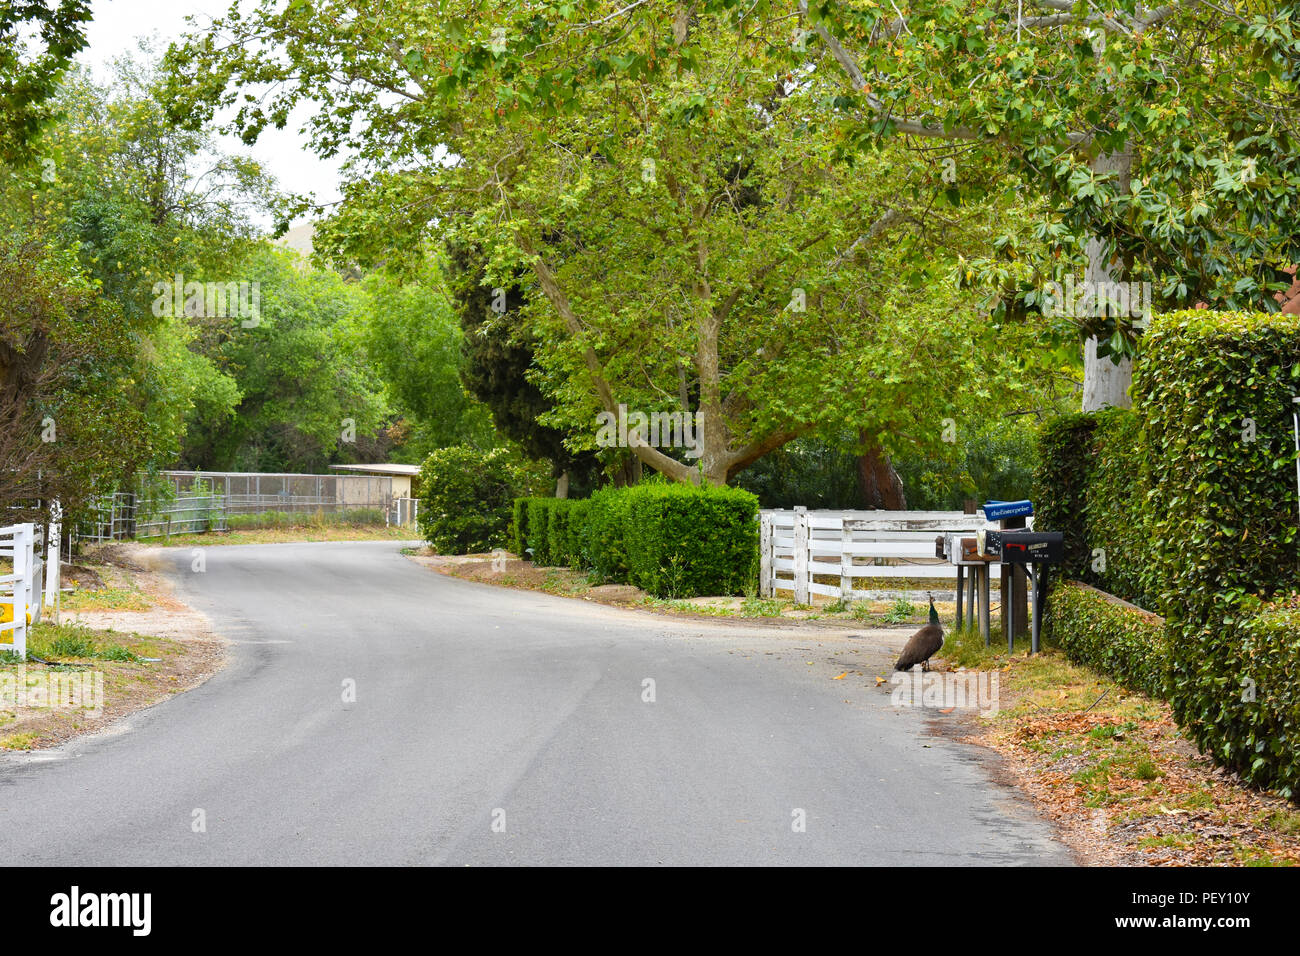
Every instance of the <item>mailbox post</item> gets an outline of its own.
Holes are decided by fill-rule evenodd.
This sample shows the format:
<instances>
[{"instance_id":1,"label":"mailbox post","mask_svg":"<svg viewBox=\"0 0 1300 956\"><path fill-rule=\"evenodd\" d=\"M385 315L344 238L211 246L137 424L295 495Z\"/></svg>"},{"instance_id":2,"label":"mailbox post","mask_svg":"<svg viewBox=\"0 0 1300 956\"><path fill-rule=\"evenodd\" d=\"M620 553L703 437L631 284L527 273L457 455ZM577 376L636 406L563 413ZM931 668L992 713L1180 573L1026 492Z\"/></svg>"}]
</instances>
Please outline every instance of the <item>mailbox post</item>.
<instances>
[{"instance_id":1,"label":"mailbox post","mask_svg":"<svg viewBox=\"0 0 1300 956\"><path fill-rule=\"evenodd\" d=\"M989 565L997 558L980 552L976 537L964 536L960 533L948 533L936 540L936 555L946 559L957 567L957 627L962 627L967 619L972 623L976 621L977 607L980 633L987 647L990 640L990 574ZM966 591L965 614L963 616L963 583Z\"/></svg>"},{"instance_id":2,"label":"mailbox post","mask_svg":"<svg viewBox=\"0 0 1300 956\"><path fill-rule=\"evenodd\" d=\"M1031 613L1031 653L1038 653L1039 649L1043 606L1048 565L1060 563L1063 559L1063 532L1002 531L989 531L986 536L986 548L996 554L1004 566L1031 567L1032 594ZM1007 627L1008 651L1013 650L1014 630Z\"/></svg>"}]
</instances>

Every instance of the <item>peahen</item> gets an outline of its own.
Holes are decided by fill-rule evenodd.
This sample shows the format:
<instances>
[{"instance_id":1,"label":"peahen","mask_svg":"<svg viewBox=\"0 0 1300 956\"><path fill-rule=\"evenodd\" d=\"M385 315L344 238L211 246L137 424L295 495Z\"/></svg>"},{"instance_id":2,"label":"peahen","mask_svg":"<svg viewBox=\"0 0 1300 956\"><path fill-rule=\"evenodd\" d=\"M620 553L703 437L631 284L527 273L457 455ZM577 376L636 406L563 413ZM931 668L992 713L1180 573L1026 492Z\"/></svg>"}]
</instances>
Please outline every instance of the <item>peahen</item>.
<instances>
[{"instance_id":1,"label":"peahen","mask_svg":"<svg viewBox=\"0 0 1300 956\"><path fill-rule=\"evenodd\" d=\"M922 664L924 669L928 669L927 661L941 649L944 643L943 629L931 595L930 600L929 623L916 632L907 642L895 666L895 670L909 670L917 664Z\"/></svg>"}]
</instances>

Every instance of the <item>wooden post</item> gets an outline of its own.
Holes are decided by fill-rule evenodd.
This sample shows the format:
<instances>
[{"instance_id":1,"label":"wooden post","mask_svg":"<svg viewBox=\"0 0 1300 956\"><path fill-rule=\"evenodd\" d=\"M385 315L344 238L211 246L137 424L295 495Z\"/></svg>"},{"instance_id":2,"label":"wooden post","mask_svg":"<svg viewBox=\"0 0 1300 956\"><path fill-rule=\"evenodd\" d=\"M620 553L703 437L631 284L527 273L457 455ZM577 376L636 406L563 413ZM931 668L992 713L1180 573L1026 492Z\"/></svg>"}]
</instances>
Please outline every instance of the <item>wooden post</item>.
<instances>
[{"instance_id":1,"label":"wooden post","mask_svg":"<svg viewBox=\"0 0 1300 956\"><path fill-rule=\"evenodd\" d=\"M1004 632L1008 639L1009 649L1014 638L1025 636L1028 632L1028 603L1026 570L1023 565L1014 565L1004 562L1000 566L1000 595ZM1008 530L1024 529L1026 525L1025 516L1002 519L998 522L1001 529Z\"/></svg>"},{"instance_id":2,"label":"wooden post","mask_svg":"<svg viewBox=\"0 0 1300 956\"><path fill-rule=\"evenodd\" d=\"M991 575L989 563L985 563L979 568L980 588L979 586L980 598L979 620L980 632L986 647L990 645L990 627Z\"/></svg>"},{"instance_id":3,"label":"wooden post","mask_svg":"<svg viewBox=\"0 0 1300 956\"><path fill-rule=\"evenodd\" d=\"M809 581L809 522L806 506L796 506L794 510L794 600L796 604L805 605L809 603L810 596Z\"/></svg>"},{"instance_id":4,"label":"wooden post","mask_svg":"<svg viewBox=\"0 0 1300 956\"><path fill-rule=\"evenodd\" d=\"M955 628L959 630L963 628L963 604L964 578L966 569L963 565L957 564L956 569L957 580L956 587L956 597Z\"/></svg>"},{"instance_id":5,"label":"wooden post","mask_svg":"<svg viewBox=\"0 0 1300 956\"><path fill-rule=\"evenodd\" d=\"M760 578L759 587L760 597L771 598L775 594L773 559L773 523L771 514L766 512L760 512Z\"/></svg>"},{"instance_id":6,"label":"wooden post","mask_svg":"<svg viewBox=\"0 0 1300 956\"><path fill-rule=\"evenodd\" d=\"M851 547L853 540L853 533L845 517L841 514L841 542L840 573L841 601L847 604L852 601L853 580L851 570L853 566L853 558Z\"/></svg>"}]
</instances>

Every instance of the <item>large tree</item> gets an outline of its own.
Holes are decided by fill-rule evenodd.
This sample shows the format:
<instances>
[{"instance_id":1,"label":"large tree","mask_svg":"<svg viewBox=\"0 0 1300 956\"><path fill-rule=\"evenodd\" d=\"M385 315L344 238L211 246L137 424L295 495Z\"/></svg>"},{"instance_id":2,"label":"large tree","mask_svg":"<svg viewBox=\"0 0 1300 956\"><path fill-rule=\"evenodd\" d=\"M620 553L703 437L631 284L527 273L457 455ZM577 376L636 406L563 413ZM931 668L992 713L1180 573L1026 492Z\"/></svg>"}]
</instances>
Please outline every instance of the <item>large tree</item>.
<instances>
[{"instance_id":1,"label":"large tree","mask_svg":"<svg viewBox=\"0 0 1300 956\"><path fill-rule=\"evenodd\" d=\"M452 233L489 251L488 284L504 287L523 268L536 289L525 316L539 341L539 379L558 407L544 422L565 429L575 450L594 447L597 413L616 414L621 405L644 412L703 413L699 458L654 446L633 430L627 437L638 459L677 480L721 482L799 434L849 425L870 444L899 440L938 442L976 368L979 317L927 264L962 249L986 249L984 222L1005 215L1006 199L991 195L986 205L931 208L945 190L928 164L899 150L869 153L835 135L843 105L791 66L787 23L737 25L702 8L697 21L655 4L505 5L487 12L474 5L401 2L379 7L344 3L262 6L173 51L175 108L191 123L204 123L219 104L238 105L236 126L250 139L306 96L327 104L311 120L315 146L325 153L349 144L359 151L343 207L317 234L320 241L361 260L387 260ZM613 50L592 42L608 29L624 30L635 7L650 19Z\"/></svg>"},{"instance_id":2,"label":"large tree","mask_svg":"<svg viewBox=\"0 0 1300 956\"><path fill-rule=\"evenodd\" d=\"M1290 283L1283 269L1300 259L1300 146L1295 105L1300 77L1300 20L1293 5L1266 0L1175 0L1163 4L1121 0L1099 4L1069 0L899 0L891 2L810 3L798 3L819 69L833 64L844 80L844 107L856 115L856 135L868 141L897 137L949 166L960 189L972 157L998 162L1049 203L1036 233L1042 255L1030 255L1009 238L998 245L1000 255L966 264L963 279L994 285L1002 295L996 314L1046 311L1078 329L1085 339L1084 410L1129 403L1131 359L1142 322L1119 301L1105 302L1116 283L1151 283L1157 300L1168 305L1275 310L1274 294ZM1087 307L1062 315L1060 279L1082 270Z\"/></svg>"},{"instance_id":3,"label":"large tree","mask_svg":"<svg viewBox=\"0 0 1300 956\"><path fill-rule=\"evenodd\" d=\"M995 318L1045 310L1085 339L1085 408L1127 403L1128 363L1142 324L1106 304L1063 315L1049 284L1082 271L1096 302L1117 282L1150 282L1161 304L1270 309L1286 280L1280 270L1300 259L1300 151L1296 147L1296 98L1300 50L1294 5L1265 0L1108 0L919 0L808 2L573 0L555 5L502 4L487 13L468 3L388 4L381 11L339 3L297 5L232 22L233 44L208 37L191 49L201 68L185 78L187 95L213 99L235 79L275 85L276 97L241 104L240 122L250 131L283 120L303 88L344 109L322 111L313 119L317 144L326 151L351 142L372 155L388 147L407 157L454 142L469 127L444 106L476 95L509 128L520 111L540 118L587 108L589 91L655 73L676 77L715 56L745 65L785 52L790 73L810 82L835 83L845 134L866 146L899 139L953 179L949 188L959 194L969 189L971 167L994 166L1046 201L1034 238L1041 254L1007 236L994 256L973 256L959 271L962 280L998 290ZM740 41L723 51L709 45L710 24L725 21ZM717 109L716 89L700 92L700 110ZM420 208L397 204L391 211L403 222ZM363 118L362 132L337 118ZM281 43L290 55L266 55Z\"/></svg>"},{"instance_id":4,"label":"large tree","mask_svg":"<svg viewBox=\"0 0 1300 956\"><path fill-rule=\"evenodd\" d=\"M57 113L56 95L61 79L73 56L86 46L86 26L91 19L91 0L5 0L0 6L0 162L25 165L35 158L35 141L40 131Z\"/></svg>"}]
</instances>

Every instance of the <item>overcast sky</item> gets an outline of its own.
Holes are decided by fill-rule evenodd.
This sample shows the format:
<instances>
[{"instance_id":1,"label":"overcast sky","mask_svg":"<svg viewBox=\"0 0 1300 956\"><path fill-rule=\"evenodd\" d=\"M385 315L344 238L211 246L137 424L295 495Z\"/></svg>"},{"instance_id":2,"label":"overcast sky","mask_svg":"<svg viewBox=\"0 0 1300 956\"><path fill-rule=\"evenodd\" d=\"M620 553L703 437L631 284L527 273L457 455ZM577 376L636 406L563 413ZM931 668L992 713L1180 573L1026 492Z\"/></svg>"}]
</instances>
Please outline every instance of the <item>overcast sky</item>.
<instances>
[{"instance_id":1,"label":"overcast sky","mask_svg":"<svg viewBox=\"0 0 1300 956\"><path fill-rule=\"evenodd\" d=\"M138 39L156 34L159 52L188 29L184 18L192 14L200 25L228 10L229 0L96 0L93 5L94 19L88 29L89 46L78 59L92 68L100 81L110 79L109 65L115 57L135 49ZM339 198L337 185L339 160L323 162L305 146L305 139L292 124L284 130L268 129L251 150L234 137L219 137L218 146L226 152L250 153L264 164L284 187L299 192L314 192L318 200L329 202Z\"/></svg>"}]
</instances>

